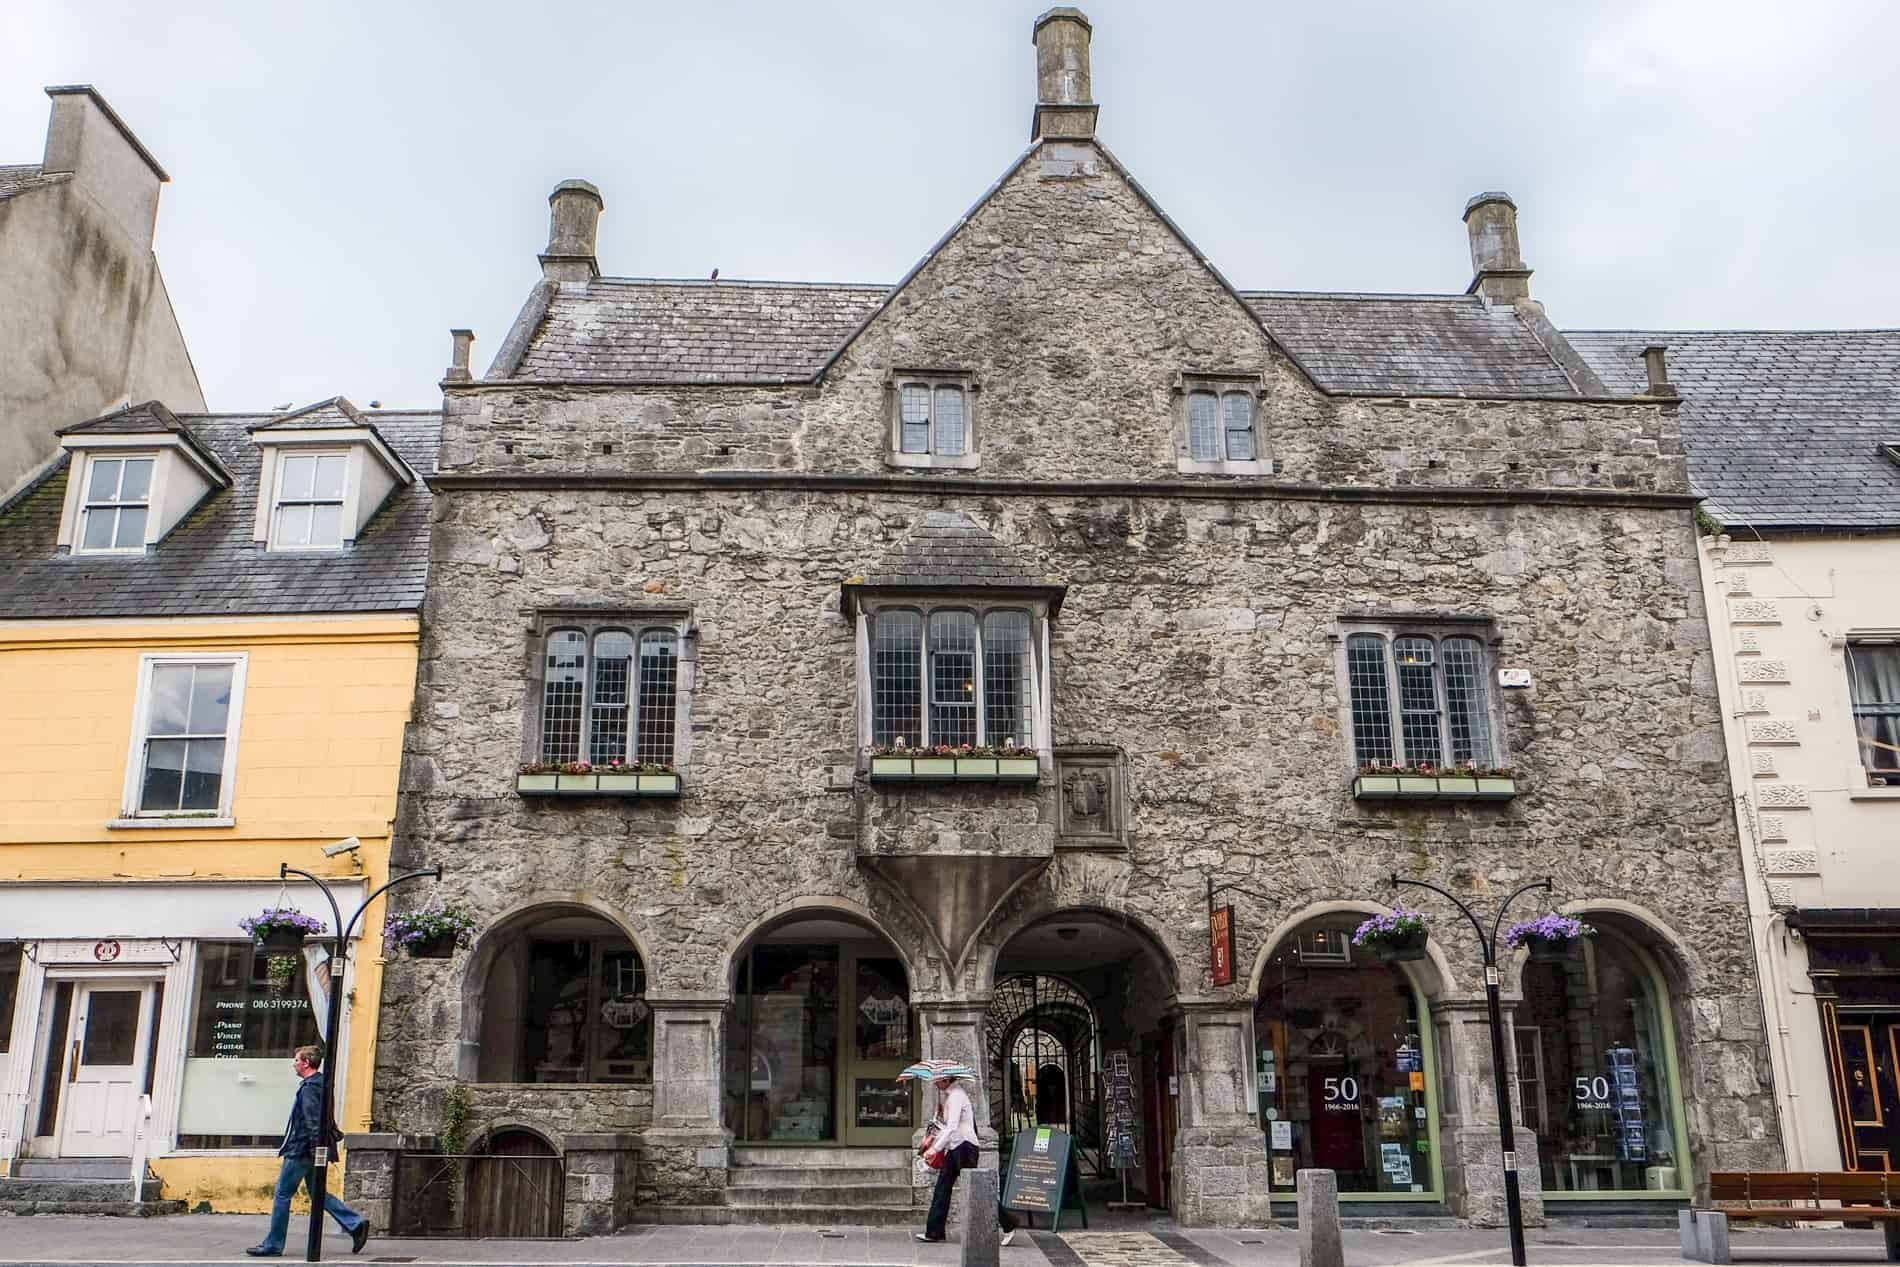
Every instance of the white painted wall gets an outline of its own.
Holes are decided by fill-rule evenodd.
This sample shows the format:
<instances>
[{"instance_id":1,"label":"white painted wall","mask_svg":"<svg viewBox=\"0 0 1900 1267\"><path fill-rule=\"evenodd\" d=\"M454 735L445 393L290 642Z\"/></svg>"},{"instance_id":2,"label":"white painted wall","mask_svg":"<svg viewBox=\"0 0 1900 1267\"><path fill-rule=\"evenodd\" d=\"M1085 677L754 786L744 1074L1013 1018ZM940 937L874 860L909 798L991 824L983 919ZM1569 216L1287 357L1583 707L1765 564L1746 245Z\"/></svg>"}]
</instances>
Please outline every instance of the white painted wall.
<instances>
[{"instance_id":1,"label":"white painted wall","mask_svg":"<svg viewBox=\"0 0 1900 1267\"><path fill-rule=\"evenodd\" d=\"M1817 1004L1807 972L1806 944L1785 923L1786 912L1800 907L1900 907L1900 788L1869 788L1859 759L1843 648L1851 635L1900 632L1900 536L1756 539L1702 538L1701 558L1745 869L1784 1143L1791 1169L1842 1167Z\"/></svg>"}]
</instances>

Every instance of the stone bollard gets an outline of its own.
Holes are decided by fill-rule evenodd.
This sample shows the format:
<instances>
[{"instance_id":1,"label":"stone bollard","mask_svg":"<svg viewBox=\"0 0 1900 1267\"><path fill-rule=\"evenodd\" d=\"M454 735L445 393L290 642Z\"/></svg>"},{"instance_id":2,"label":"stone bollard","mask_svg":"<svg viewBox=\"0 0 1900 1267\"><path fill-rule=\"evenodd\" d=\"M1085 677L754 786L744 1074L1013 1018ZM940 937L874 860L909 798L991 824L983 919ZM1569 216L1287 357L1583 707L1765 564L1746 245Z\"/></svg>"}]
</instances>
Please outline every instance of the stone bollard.
<instances>
[{"instance_id":1,"label":"stone bollard","mask_svg":"<svg viewBox=\"0 0 1900 1267\"><path fill-rule=\"evenodd\" d=\"M1338 1200L1337 1179L1334 1171L1322 1169L1302 1169L1297 1172L1297 1208L1299 1257L1300 1267L1344 1267Z\"/></svg>"},{"instance_id":2,"label":"stone bollard","mask_svg":"<svg viewBox=\"0 0 1900 1267\"><path fill-rule=\"evenodd\" d=\"M972 1168L959 1175L960 1203L962 1207L961 1267L998 1267L1000 1252L1000 1233L997 1213L998 1191L997 1185L998 1171L990 1168Z\"/></svg>"}]
</instances>

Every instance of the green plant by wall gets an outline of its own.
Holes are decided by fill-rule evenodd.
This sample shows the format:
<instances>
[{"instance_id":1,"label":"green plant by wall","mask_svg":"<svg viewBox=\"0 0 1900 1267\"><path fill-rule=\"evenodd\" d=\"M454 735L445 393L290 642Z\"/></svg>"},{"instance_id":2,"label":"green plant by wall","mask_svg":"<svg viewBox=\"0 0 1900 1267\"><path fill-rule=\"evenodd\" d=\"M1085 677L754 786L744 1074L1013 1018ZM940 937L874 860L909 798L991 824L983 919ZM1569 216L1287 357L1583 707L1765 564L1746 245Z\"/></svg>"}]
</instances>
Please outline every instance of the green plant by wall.
<instances>
[{"instance_id":1,"label":"green plant by wall","mask_svg":"<svg viewBox=\"0 0 1900 1267\"><path fill-rule=\"evenodd\" d=\"M1694 520L1699 536L1719 536L1725 531L1724 526L1717 520L1702 506L1698 505L1694 511Z\"/></svg>"},{"instance_id":2,"label":"green plant by wall","mask_svg":"<svg viewBox=\"0 0 1900 1267\"><path fill-rule=\"evenodd\" d=\"M456 1082L443 1095L441 1103L441 1121L437 1134L440 1150L448 1156L464 1153L469 1138L470 1104L466 1086Z\"/></svg>"}]
</instances>

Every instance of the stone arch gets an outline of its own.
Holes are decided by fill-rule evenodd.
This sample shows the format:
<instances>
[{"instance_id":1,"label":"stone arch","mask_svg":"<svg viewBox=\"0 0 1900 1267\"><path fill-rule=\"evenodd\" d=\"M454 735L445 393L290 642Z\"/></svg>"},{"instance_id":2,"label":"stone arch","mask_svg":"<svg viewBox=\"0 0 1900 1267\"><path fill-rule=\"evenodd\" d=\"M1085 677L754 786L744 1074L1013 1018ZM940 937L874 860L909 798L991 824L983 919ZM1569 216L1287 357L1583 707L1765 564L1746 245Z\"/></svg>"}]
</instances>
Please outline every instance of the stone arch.
<instances>
[{"instance_id":1,"label":"stone arch","mask_svg":"<svg viewBox=\"0 0 1900 1267\"><path fill-rule=\"evenodd\" d=\"M466 1144L467 1151L472 1154L486 1152L496 1137L510 1133L521 1133L534 1136L553 1150L557 1156L565 1155L564 1136L542 1120L507 1114L484 1122L479 1130Z\"/></svg>"},{"instance_id":2,"label":"stone arch","mask_svg":"<svg viewBox=\"0 0 1900 1267\"><path fill-rule=\"evenodd\" d=\"M759 936L777 925L789 922L801 916L826 914L843 917L874 932L891 946L903 965L913 998L917 995L924 967L919 961L919 944L893 933L888 920L856 900L838 895L806 895L790 899L771 908L748 923L721 949L723 968L718 983L720 1001L731 1001L734 976L741 958Z\"/></svg>"},{"instance_id":3,"label":"stone arch","mask_svg":"<svg viewBox=\"0 0 1900 1267\"><path fill-rule=\"evenodd\" d=\"M1699 992L1705 978L1698 955L1667 921L1639 904L1620 899L1598 898L1573 900L1554 908L1560 913L1590 921L1608 916L1610 925L1657 958L1672 1000L1686 1000ZM1506 992L1514 996L1521 994L1522 975L1529 953L1521 949L1510 949L1500 946L1501 978Z\"/></svg>"},{"instance_id":4,"label":"stone arch","mask_svg":"<svg viewBox=\"0 0 1900 1267\"><path fill-rule=\"evenodd\" d=\"M1300 908L1282 919L1264 940L1256 956L1248 982L1248 998L1258 1001L1271 957L1282 943L1303 925L1328 915L1353 914L1371 916L1391 912L1390 906L1359 899L1317 901ZM1457 978L1435 936L1427 941L1427 959L1400 965L1415 988L1428 1000L1460 997Z\"/></svg>"},{"instance_id":5,"label":"stone arch","mask_svg":"<svg viewBox=\"0 0 1900 1267\"><path fill-rule=\"evenodd\" d=\"M500 953L523 929L560 914L586 915L600 919L618 929L634 947L650 987L659 978L649 939L618 911L589 896L576 893L535 894L516 904L479 933L461 975L456 1077L469 1082L479 1081L479 1056L489 978Z\"/></svg>"},{"instance_id":6,"label":"stone arch","mask_svg":"<svg viewBox=\"0 0 1900 1267\"><path fill-rule=\"evenodd\" d=\"M1002 952L1017 935L1038 924L1072 915L1104 918L1121 924L1149 949L1162 969L1169 992L1178 995L1181 989L1180 959L1164 937L1150 927L1143 916L1107 902L1083 899L1046 903L1029 903L993 923L980 938L970 958L971 970L977 983L976 995L987 1002L994 985L997 961Z\"/></svg>"}]
</instances>

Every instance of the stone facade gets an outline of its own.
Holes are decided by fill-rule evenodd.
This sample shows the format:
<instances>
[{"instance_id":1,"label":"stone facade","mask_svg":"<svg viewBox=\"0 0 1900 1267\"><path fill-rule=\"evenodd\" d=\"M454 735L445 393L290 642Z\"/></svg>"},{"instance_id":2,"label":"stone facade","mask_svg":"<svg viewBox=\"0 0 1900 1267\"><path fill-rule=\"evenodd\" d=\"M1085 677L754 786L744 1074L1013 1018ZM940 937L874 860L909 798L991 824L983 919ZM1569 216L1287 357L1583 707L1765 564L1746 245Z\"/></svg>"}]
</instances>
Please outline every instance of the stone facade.
<instances>
[{"instance_id":1,"label":"stone facade","mask_svg":"<svg viewBox=\"0 0 1900 1267\"><path fill-rule=\"evenodd\" d=\"M1438 882L1487 907L1525 880L1550 875L1558 902L1640 929L1669 975L1694 1169L1774 1164L1779 1156L1762 1036L1682 449L1670 405L1626 396L1474 399L1354 395L1320 387L1099 146L1087 138L1038 144L811 381L742 387L492 379L447 385L430 604L400 831L407 862L445 867L441 890L493 923L544 904L606 912L642 952L656 1024L652 1107L624 1088L502 1088L567 1130L643 1130L642 1200L716 1201L725 1182L722 1021L741 953L775 918L816 910L861 920L888 936L906 968L928 1055L985 1060L981 1014L1012 938L1058 912L1090 912L1124 922L1152 947L1153 983L1135 1003L1169 1019L1181 1062L1171 1206L1184 1222L1244 1225L1269 1220L1267 1158L1252 1093L1252 1015L1267 954L1316 909L1382 909L1394 869ZM1117 753L1118 834L1057 848L1060 789L1047 756L1039 785L873 785L859 728L858 636L839 596L932 511L961 512L1064 594L1049 645L1052 744ZM531 801L515 795L539 647L528 633L535 612L551 608L686 611L690 729L680 801ZM1340 638L1342 619L1428 614L1484 623L1497 668L1529 669L1534 686L1499 695L1495 724L1521 793L1502 805L1355 801ZM1479 955L1447 909L1422 984L1439 1050L1446 1204L1479 1223L1502 1217ZM433 1130L431 1096L467 1070L468 995L398 962L389 967L376 1088L383 1129ZM979 384L980 467L950 476L889 470L889 379L908 367L954 368ZM984 917L967 954L937 938L926 907L863 863L889 852L1047 861ZM1179 476L1183 373L1254 375L1263 477ZM1207 880L1239 881L1236 980L1213 985L1206 928Z\"/></svg>"}]
</instances>

